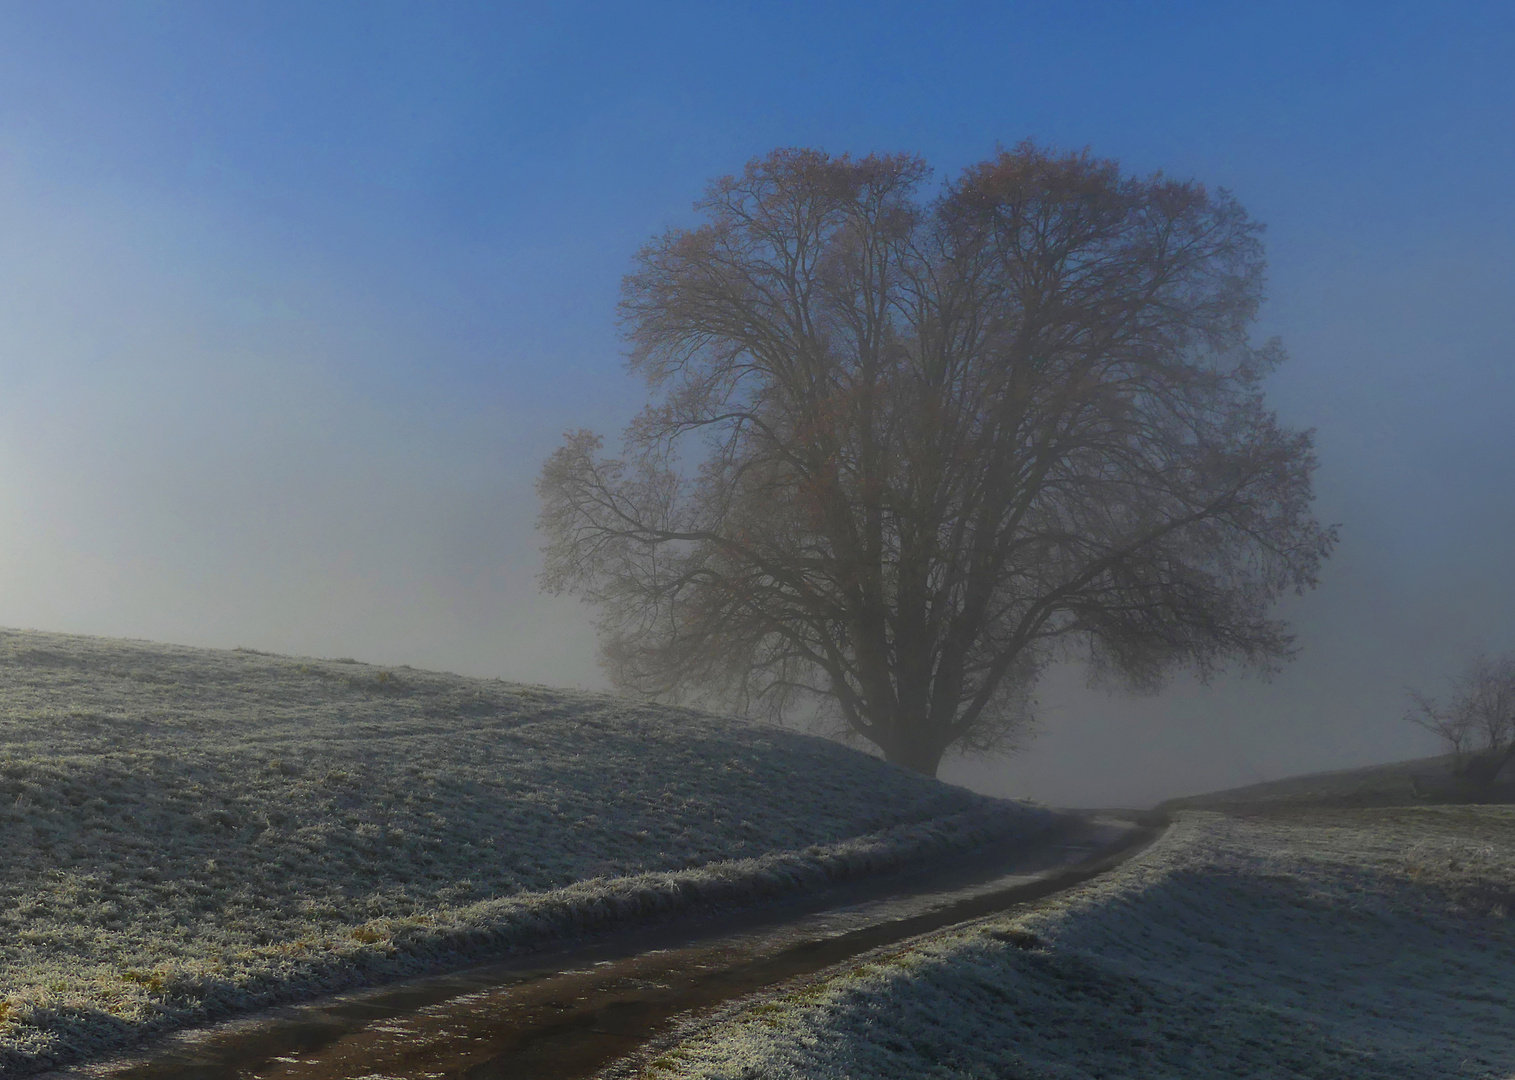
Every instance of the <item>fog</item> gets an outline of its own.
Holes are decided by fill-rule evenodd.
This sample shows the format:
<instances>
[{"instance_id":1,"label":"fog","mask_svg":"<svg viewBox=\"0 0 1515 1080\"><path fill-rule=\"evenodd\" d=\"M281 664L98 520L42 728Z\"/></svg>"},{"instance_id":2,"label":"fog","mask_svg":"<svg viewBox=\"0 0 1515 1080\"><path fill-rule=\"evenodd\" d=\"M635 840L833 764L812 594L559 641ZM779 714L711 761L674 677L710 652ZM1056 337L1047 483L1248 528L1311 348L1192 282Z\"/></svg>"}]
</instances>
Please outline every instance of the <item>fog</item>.
<instances>
[{"instance_id":1,"label":"fog","mask_svg":"<svg viewBox=\"0 0 1515 1080\"><path fill-rule=\"evenodd\" d=\"M1268 390L1286 423L1318 429L1318 516L1343 528L1319 590L1282 605L1299 634L1300 657L1271 681L1229 676L1137 698L1085 688L1077 670L1054 670L1041 690L1041 733L1015 758L950 763L945 775L984 790L1072 805L1126 805L1300 772L1414 757L1436 748L1402 719L1407 684L1431 690L1472 651L1515 649L1515 316L1512 16L1491 6L1288 8L1246 13L1166 7L953 6L928 19L914 8L838 5L727 14L670 4L636 17L609 7L545 7L533 18L484 6L268 5L247 9L34 4L0 10L0 625L366 660L600 689L590 610L539 593L534 474L568 427L591 426L613 437L643 400L623 366L613 313L619 282L639 244L689 215L705 182L778 145L921 153L945 175L1027 136L1226 187L1269 229L1270 288L1258 335L1280 334L1292 355Z\"/></svg>"}]
</instances>

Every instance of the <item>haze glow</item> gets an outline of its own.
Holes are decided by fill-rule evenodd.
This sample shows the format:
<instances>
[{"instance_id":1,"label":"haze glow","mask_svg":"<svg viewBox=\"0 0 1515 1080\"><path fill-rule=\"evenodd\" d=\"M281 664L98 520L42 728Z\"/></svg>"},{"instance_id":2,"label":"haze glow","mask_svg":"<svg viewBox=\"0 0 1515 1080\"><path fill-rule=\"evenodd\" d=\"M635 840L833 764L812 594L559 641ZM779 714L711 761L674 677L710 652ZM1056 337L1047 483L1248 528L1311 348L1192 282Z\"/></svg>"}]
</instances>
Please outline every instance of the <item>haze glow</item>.
<instances>
[{"instance_id":1,"label":"haze glow","mask_svg":"<svg viewBox=\"0 0 1515 1080\"><path fill-rule=\"evenodd\" d=\"M1297 772L1406 758L1435 750L1401 719L1405 684L1431 689L1471 651L1515 649L1515 144L1514 15L1507 5L983 5L539 6L375 4L109 5L48 0L0 11L0 625L362 659L561 685L600 687L589 611L537 593L534 474L567 427L589 426L613 438L643 399L624 371L613 316L619 282L639 244L680 223L707 180L779 145L922 153L944 176L1026 136L1229 188L1268 229L1271 293L1258 334L1282 336L1293 358L1270 384L1271 401L1289 424L1318 428L1320 518L1342 524L1342 543L1316 593L1287 603L1303 654L1271 683L1232 678L1135 699L1085 689L1074 672L1056 672L1043 690L1044 732L1021 757L948 769L979 788L1073 805L1127 805Z\"/></svg>"}]
</instances>

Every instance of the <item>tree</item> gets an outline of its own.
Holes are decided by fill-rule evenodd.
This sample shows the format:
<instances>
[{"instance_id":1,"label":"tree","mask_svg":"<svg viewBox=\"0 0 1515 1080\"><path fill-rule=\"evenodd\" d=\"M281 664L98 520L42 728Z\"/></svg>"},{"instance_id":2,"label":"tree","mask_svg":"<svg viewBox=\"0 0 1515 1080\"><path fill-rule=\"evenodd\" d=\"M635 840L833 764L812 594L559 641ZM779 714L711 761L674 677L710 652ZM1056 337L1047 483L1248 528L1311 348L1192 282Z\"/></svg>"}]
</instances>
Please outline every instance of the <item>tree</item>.
<instances>
[{"instance_id":1,"label":"tree","mask_svg":"<svg viewBox=\"0 0 1515 1080\"><path fill-rule=\"evenodd\" d=\"M1472 659L1459 677L1452 679L1447 703L1442 705L1413 690L1409 691L1412 704L1406 718L1439 737L1453 758L1453 774L1467 780L1478 793L1487 793L1505 766L1515 757L1515 653L1493 658L1480 654Z\"/></svg>"},{"instance_id":2,"label":"tree","mask_svg":"<svg viewBox=\"0 0 1515 1080\"><path fill-rule=\"evenodd\" d=\"M1157 176L1138 180L1087 154L1057 156L1027 144L970 168L926 201L927 167L913 155L834 158L813 150L779 150L708 187L698 228L671 230L642 249L620 303L632 369L646 378L654 398L627 430L621 456L605 457L597 434L572 431L539 476L548 590L573 590L599 606L602 657L618 686L655 695L695 690L781 713L806 701L826 707L895 762L933 774L947 748L1001 748L1027 720L1037 672L1070 647L1134 687L1152 687L1177 664L1207 672L1232 657L1269 669L1291 652L1291 636L1267 611L1282 591L1310 588L1335 539L1311 517L1312 439L1279 426L1264 405L1259 381L1283 356L1276 341L1254 347L1246 333L1262 294L1260 231L1229 195Z\"/></svg>"}]
</instances>

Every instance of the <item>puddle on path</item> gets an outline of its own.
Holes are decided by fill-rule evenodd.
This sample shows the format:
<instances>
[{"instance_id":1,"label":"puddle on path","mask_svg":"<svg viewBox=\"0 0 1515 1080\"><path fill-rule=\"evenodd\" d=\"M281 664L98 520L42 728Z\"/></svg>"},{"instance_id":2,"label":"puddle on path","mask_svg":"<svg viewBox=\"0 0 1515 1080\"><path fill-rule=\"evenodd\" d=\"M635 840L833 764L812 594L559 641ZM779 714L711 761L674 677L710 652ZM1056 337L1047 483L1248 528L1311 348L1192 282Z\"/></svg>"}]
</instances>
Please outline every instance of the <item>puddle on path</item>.
<instances>
[{"instance_id":1,"label":"puddle on path","mask_svg":"<svg viewBox=\"0 0 1515 1080\"><path fill-rule=\"evenodd\" d=\"M583 946L362 991L178 1035L141 1055L49 1074L50 1080L443 1080L474 1080L590 1077L683 1018L895 941L1040 898L1092 876L1144 846L1156 832L1116 819L1089 816L1027 847L983 851L916 873L862 882L736 914L615 935Z\"/></svg>"}]
</instances>

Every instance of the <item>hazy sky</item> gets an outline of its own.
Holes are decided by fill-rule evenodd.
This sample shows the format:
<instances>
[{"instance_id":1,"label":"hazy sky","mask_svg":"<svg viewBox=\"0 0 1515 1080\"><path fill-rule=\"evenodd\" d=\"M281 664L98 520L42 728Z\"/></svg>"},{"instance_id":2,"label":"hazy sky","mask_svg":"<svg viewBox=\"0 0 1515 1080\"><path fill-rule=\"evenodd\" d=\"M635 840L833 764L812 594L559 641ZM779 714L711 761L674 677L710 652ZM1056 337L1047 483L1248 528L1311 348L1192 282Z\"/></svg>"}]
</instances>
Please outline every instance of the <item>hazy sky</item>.
<instances>
[{"instance_id":1,"label":"hazy sky","mask_svg":"<svg viewBox=\"0 0 1515 1080\"><path fill-rule=\"evenodd\" d=\"M1317 593L1286 604L1305 651L1284 675L1134 699L1088 691L1067 671L1047 681L1042 736L1018 759L951 768L981 788L1074 805L1127 804L1296 772L1414 756L1434 748L1401 720L1405 684L1431 688L1472 649L1515 649L1515 5L1487 4L947 4L77 3L41 0L0 5L0 625L367 659L563 685L601 686L587 611L537 594L534 474L567 427L592 426L613 435L641 403L641 387L625 376L613 316L619 280L642 241L684 222L707 180L779 145L922 153L943 176L1027 137L1226 187L1269 229L1270 295L1258 333L1282 335L1293 356L1269 390L1285 421L1318 429L1320 517L1342 525L1342 543Z\"/></svg>"}]
</instances>

